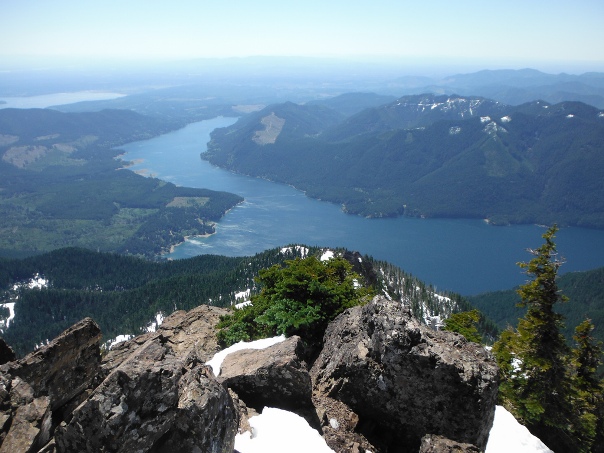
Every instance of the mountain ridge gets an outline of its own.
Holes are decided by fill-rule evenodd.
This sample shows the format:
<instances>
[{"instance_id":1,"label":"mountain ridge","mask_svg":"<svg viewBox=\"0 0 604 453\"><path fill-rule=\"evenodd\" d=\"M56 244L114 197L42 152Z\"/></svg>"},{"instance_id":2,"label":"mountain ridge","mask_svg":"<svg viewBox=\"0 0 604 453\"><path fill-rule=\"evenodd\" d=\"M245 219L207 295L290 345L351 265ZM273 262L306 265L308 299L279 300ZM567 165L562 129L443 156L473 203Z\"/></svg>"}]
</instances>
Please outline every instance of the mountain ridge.
<instances>
[{"instance_id":1,"label":"mountain ridge","mask_svg":"<svg viewBox=\"0 0 604 453\"><path fill-rule=\"evenodd\" d=\"M540 100L518 106L508 106L494 101L456 96L417 95L399 98L392 103L363 110L332 126L325 120L319 134L282 134L272 143L263 146L250 142L249 131L259 129L259 118L270 110L279 111L279 106L271 106L213 134L207 150L201 157L214 164L230 170L293 185L313 197L342 204L346 212L371 217L406 215L433 217L467 217L488 219L491 223L552 223L604 228L604 188L600 182L604 169L604 159L600 150L604 141L604 114L594 107L578 102L568 102L552 105ZM338 122L335 112L330 122ZM288 103L289 111L297 107Z\"/></svg>"}]
</instances>

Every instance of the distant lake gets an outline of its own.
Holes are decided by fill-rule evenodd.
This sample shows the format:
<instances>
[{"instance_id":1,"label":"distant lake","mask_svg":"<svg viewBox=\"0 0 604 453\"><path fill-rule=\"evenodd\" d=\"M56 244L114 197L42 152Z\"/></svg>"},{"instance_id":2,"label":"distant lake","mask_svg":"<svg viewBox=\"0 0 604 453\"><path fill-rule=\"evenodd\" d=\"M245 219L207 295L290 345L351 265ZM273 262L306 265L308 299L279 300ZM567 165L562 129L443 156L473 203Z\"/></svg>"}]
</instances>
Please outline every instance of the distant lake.
<instances>
[{"instance_id":1,"label":"distant lake","mask_svg":"<svg viewBox=\"0 0 604 453\"><path fill-rule=\"evenodd\" d=\"M480 219L423 219L413 218L367 219L343 213L337 205L308 198L301 192L289 186L231 173L213 166L199 157L206 147L212 129L233 124L237 119L223 117L191 124L180 130L149 140L127 144L121 147L127 154L122 158L138 162L130 169L184 186L199 187L232 192L245 197L245 202L231 210L217 225L217 234L207 238L194 238L177 247L169 257L174 259L185 258L203 254L217 254L229 256L244 256L293 243L331 247L345 247L392 263L442 290L449 290L468 295L493 290L508 289L525 281L525 276L515 263L531 260L526 248L540 246L545 228L534 225L520 225L500 227L490 226ZM604 230L565 228L558 232L556 241L561 255L568 261L560 271L586 270L604 266Z\"/></svg>"},{"instance_id":2,"label":"distant lake","mask_svg":"<svg viewBox=\"0 0 604 453\"><path fill-rule=\"evenodd\" d=\"M78 92L56 93L43 95L20 97L0 97L0 108L46 108L52 106L70 104L85 101L107 100L114 99L125 96L124 94L109 92L85 91Z\"/></svg>"}]
</instances>

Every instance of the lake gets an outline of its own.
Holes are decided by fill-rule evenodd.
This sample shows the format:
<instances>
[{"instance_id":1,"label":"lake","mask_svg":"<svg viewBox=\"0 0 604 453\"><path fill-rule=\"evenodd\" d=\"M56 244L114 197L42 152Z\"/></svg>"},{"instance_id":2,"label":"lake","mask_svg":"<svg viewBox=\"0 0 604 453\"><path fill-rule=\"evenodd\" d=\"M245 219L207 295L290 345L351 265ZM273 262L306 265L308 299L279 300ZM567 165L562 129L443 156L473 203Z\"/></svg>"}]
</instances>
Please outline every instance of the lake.
<instances>
[{"instance_id":1,"label":"lake","mask_svg":"<svg viewBox=\"0 0 604 453\"><path fill-rule=\"evenodd\" d=\"M178 246L168 257L175 259L186 258L202 254L217 254L229 256L252 255L267 249L295 243L328 247L344 247L394 264L441 290L449 290L468 295L494 290L507 289L524 282L526 277L515 263L530 260L531 256L525 249L541 246L544 227L533 225L491 226L478 219L427 219L411 218L367 219L343 213L338 205L311 199L292 187L256 178L234 174L216 167L200 159L213 129L233 124L237 119L222 117L191 124L182 129L148 140L120 146L126 153L123 159L138 162L130 169L147 175L151 175L178 185L228 191L245 197L245 202L228 212L217 225L216 234L206 238L193 238ZM557 233L558 250L567 261L560 272L594 269L604 265L604 230L565 228Z\"/></svg>"},{"instance_id":2,"label":"lake","mask_svg":"<svg viewBox=\"0 0 604 453\"><path fill-rule=\"evenodd\" d=\"M105 100L114 99L125 96L124 94L110 92L88 91L79 91L75 92L55 93L42 95L18 97L0 97L0 101L4 101L0 104L0 108L45 108L53 106L68 104L85 101Z\"/></svg>"}]
</instances>

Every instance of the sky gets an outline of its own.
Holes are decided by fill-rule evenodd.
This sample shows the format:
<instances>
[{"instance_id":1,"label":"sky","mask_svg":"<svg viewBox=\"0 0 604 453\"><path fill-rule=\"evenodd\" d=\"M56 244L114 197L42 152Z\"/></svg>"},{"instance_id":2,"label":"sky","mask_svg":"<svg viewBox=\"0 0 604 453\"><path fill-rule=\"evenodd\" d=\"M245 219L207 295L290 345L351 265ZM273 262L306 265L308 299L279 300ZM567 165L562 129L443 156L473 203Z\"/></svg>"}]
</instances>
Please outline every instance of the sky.
<instances>
[{"instance_id":1,"label":"sky","mask_svg":"<svg viewBox=\"0 0 604 453\"><path fill-rule=\"evenodd\" d=\"M11 61L19 59L73 58L85 61L121 60L126 61L173 60L259 56L295 56L362 59L401 59L435 61L483 61L487 64L501 66L536 66L540 63L555 62L596 70L604 67L604 3L600 0L582 0L575 2L555 0L510 0L498 2L471 0L412 0L375 0L371 2L356 0L307 0L303 2L289 2L282 0L229 0L225 1L185 0L106 0L100 1L64 0L1 0L0 5L0 61Z\"/></svg>"}]
</instances>

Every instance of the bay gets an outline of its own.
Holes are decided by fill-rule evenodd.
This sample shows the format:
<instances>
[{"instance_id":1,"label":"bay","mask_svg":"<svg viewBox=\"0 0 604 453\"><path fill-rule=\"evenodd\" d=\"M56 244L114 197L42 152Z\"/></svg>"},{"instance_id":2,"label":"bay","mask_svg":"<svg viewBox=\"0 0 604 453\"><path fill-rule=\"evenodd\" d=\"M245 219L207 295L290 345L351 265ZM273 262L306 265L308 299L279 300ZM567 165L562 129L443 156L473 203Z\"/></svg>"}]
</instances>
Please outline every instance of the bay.
<instances>
[{"instance_id":1,"label":"bay","mask_svg":"<svg viewBox=\"0 0 604 453\"><path fill-rule=\"evenodd\" d=\"M151 175L181 186L198 187L231 192L243 196L245 201L228 212L217 225L216 234L206 238L191 238L176 248L167 258L178 259L204 254L216 254L230 256L247 256L269 249L295 243L325 247L344 247L394 264L441 290L450 290L466 295L511 288L527 280L515 263L530 260L531 256L525 249L541 245L545 227L533 225L492 226L479 219L431 219L409 218L367 219L343 213L338 205L311 199L293 187L222 170L200 159L213 129L233 124L237 119L220 117L188 125L182 129L149 140L131 143L120 147L125 153L122 159L136 162L129 169L147 175ZM562 228L557 235L558 251L567 260L560 272L584 270L604 266L604 230Z\"/></svg>"},{"instance_id":2,"label":"bay","mask_svg":"<svg viewBox=\"0 0 604 453\"><path fill-rule=\"evenodd\" d=\"M56 93L32 96L14 97L0 97L0 108L45 108L53 106L69 104L85 101L106 100L115 99L126 95L112 92L88 91Z\"/></svg>"}]
</instances>

